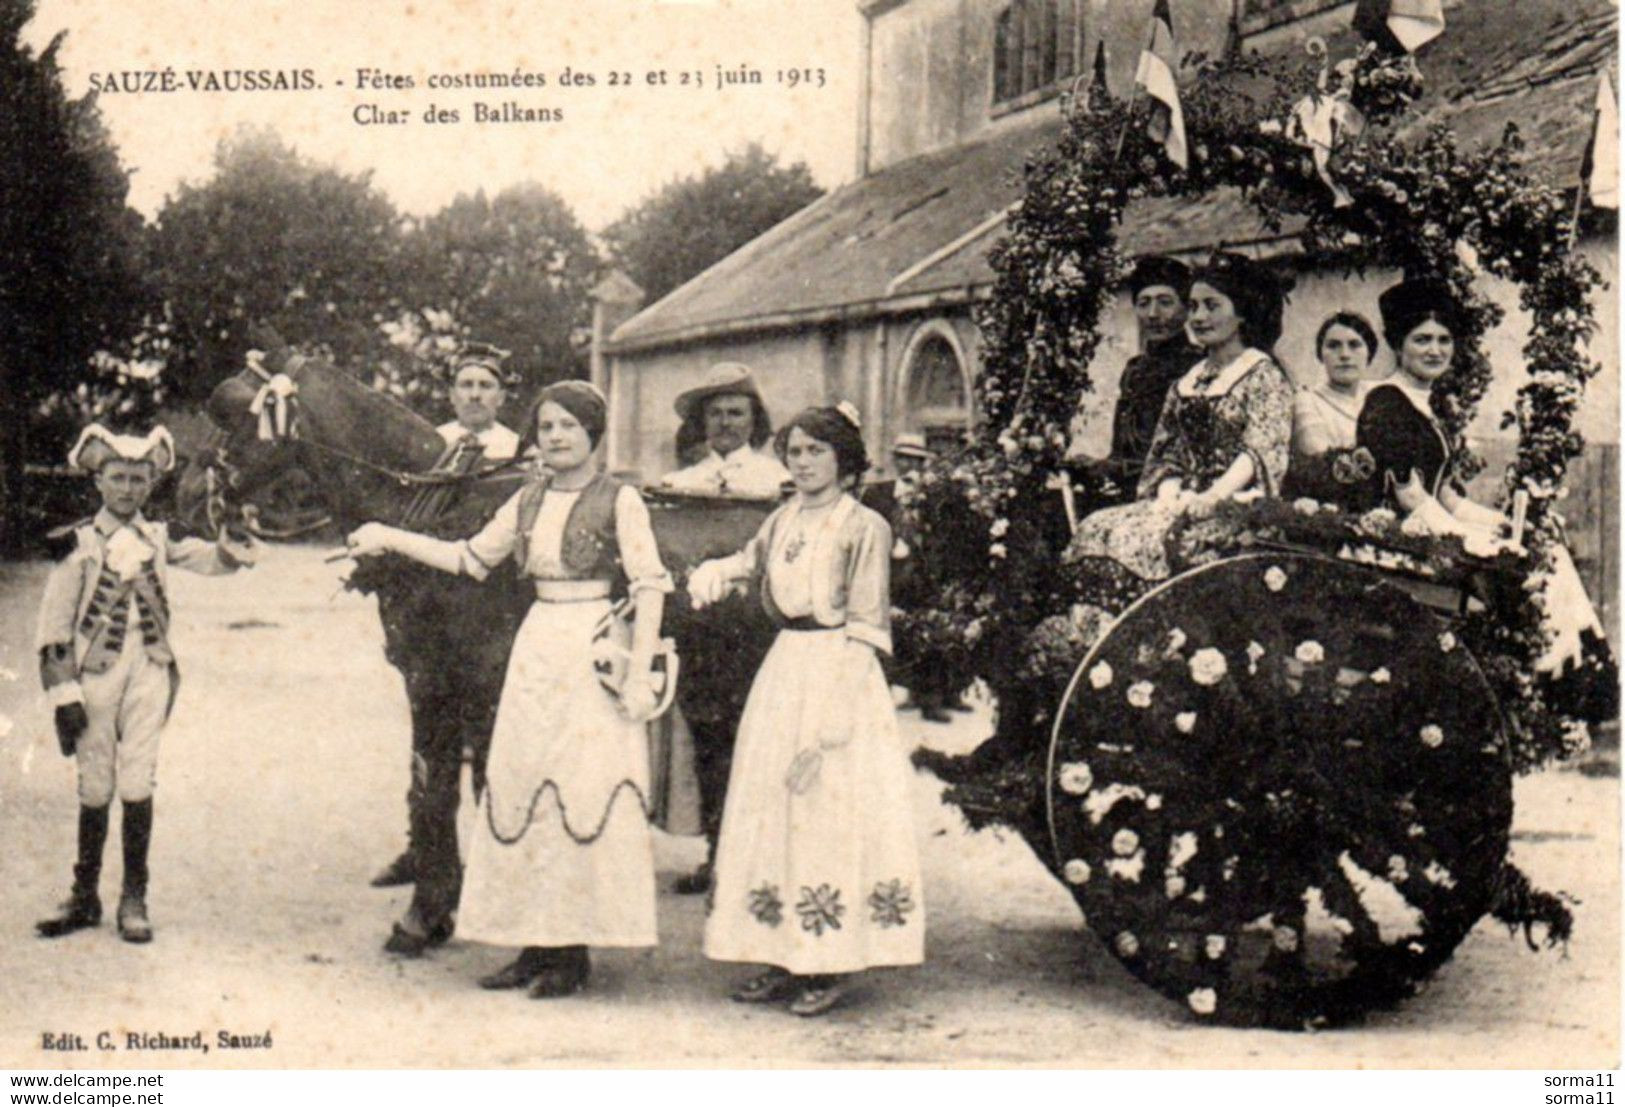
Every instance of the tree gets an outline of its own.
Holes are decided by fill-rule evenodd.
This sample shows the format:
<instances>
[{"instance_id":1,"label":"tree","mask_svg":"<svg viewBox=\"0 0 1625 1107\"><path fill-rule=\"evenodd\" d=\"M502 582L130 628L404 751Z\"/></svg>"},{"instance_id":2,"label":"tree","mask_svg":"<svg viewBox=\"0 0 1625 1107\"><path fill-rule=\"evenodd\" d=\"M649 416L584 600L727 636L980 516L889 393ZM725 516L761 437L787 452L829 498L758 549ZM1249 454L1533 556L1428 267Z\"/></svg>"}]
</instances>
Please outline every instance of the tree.
<instances>
[{"instance_id":1,"label":"tree","mask_svg":"<svg viewBox=\"0 0 1625 1107\"><path fill-rule=\"evenodd\" d=\"M38 55L21 42L22 30L34 16L34 0L0 0L0 243L0 377L0 544L13 548L20 541L25 461L44 459L47 446L32 433L31 416L50 396L69 393L99 377L90 360L98 351L121 351L140 325L147 301L135 250L142 220L125 202L129 183L91 95L72 100L65 92L56 56L66 33L58 33Z\"/></svg>"},{"instance_id":2,"label":"tree","mask_svg":"<svg viewBox=\"0 0 1625 1107\"><path fill-rule=\"evenodd\" d=\"M520 184L489 198L482 192L460 195L446 207L408 231L401 256L406 305L421 322L417 330L490 342L511 352L510 367L528 387L579 374L590 324L589 293L601 262L584 229L562 199L539 184ZM423 394L440 396L439 381ZM423 390L409 388L409 398Z\"/></svg>"},{"instance_id":3,"label":"tree","mask_svg":"<svg viewBox=\"0 0 1625 1107\"><path fill-rule=\"evenodd\" d=\"M612 261L644 289L648 302L653 302L823 195L803 161L785 168L756 142L729 155L722 165L668 184L629 210L602 232Z\"/></svg>"},{"instance_id":4,"label":"tree","mask_svg":"<svg viewBox=\"0 0 1625 1107\"><path fill-rule=\"evenodd\" d=\"M377 323L394 312L401 219L389 199L373 187L369 173L349 175L303 158L272 131L244 129L217 147L215 176L203 185L185 185L161 209L151 243L151 264L177 338L166 376L179 398L198 400L243 363L252 324L269 325L291 344L325 348L338 364L356 367L376 359L382 346Z\"/></svg>"}]
</instances>

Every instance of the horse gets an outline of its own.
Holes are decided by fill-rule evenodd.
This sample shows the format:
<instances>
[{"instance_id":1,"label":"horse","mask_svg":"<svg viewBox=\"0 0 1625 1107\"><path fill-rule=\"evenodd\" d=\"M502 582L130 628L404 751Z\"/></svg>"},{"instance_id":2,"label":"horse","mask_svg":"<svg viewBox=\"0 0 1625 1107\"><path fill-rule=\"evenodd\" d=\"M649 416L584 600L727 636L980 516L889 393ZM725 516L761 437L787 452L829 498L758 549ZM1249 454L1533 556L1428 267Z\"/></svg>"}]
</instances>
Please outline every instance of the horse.
<instances>
[{"instance_id":1,"label":"horse","mask_svg":"<svg viewBox=\"0 0 1625 1107\"><path fill-rule=\"evenodd\" d=\"M520 461L463 472L435 472L448 447L433 426L403 405L318 357L302 357L272 337L266 357L219 384L205 406L225 442L195 461L204 476L182 481L182 518L218 514L226 500L247 501L298 464L310 475L334 523L346 531L372 519L451 539L472 535L521 484L527 467ZM417 878L405 930L398 925L388 947L396 950L449 936L460 884L456 820L464 748L471 750L475 795L483 788L485 761L510 648L532 594L510 564L500 568L484 583L436 572L392 555L353 569L347 586L377 596L387 660L403 677L410 707L412 731L412 774L408 797L410 850Z\"/></svg>"}]
</instances>

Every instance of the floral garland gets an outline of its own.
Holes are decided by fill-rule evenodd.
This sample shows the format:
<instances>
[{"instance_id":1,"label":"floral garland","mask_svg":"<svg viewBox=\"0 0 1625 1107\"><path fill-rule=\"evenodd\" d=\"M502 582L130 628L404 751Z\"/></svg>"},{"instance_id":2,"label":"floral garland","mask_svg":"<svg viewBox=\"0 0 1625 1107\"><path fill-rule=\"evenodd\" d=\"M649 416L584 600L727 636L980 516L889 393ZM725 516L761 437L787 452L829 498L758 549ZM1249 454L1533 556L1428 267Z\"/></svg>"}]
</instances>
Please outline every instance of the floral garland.
<instances>
[{"instance_id":1,"label":"floral garland","mask_svg":"<svg viewBox=\"0 0 1625 1107\"><path fill-rule=\"evenodd\" d=\"M899 633L958 680L986 679L1001 703L999 738L1020 751L1037 739L1055 709L1031 685L1033 632L1082 599L1058 567L1066 533L1051 475L1063 471L1070 424L1082 395L1094 388L1087 369L1099 345L1101 317L1128 266L1117 237L1129 203L1237 189L1273 230L1292 223L1308 255L1357 269L1388 266L1447 279L1464 307L1453 366L1433 387L1433 404L1451 438L1461 479L1481 468L1463 437L1491 378L1482 338L1503 316L1474 286L1480 272L1518 282L1531 322L1525 355L1530 375L1505 423L1519 430L1519 449L1503 483L1503 498L1528 493L1529 545L1540 552L1560 535L1556 503L1568 464L1583 444L1572 424L1586 383L1601 368L1581 351L1595 324L1590 299L1602 278L1569 247L1571 209L1563 191L1520 166L1521 141L1513 125L1492 149L1463 153L1448 130L1436 129L1409 143L1395 134L1421 87L1412 59L1367 50L1341 68L1369 125L1362 142L1336 152L1328 169L1352 202L1339 207L1309 153L1280 123L1316 86L1319 60L1241 57L1200 65L1182 96L1191 161L1188 171L1174 172L1144 131L1148 103L1097 97L1071 114L1055 148L1034 156L1025 167L1025 194L989 259L995 275L991 297L977 311L985 348L977 386L982 422L962 453L937 460L899 500L932 595L898 615ZM1534 765L1574 749L1574 728L1548 711L1526 673L1545 645L1540 626L1525 610L1488 625L1474 638L1491 655L1508 713L1528 721L1520 764Z\"/></svg>"}]
</instances>

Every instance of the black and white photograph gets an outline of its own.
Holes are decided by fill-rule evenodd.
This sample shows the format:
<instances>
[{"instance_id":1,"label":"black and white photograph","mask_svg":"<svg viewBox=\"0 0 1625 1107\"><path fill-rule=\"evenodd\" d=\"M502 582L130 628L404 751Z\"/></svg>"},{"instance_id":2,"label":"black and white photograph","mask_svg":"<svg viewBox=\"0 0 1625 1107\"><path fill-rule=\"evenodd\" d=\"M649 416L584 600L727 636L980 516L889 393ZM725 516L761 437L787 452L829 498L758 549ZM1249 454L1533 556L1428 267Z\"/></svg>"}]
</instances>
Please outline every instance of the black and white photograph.
<instances>
[{"instance_id":1,"label":"black and white photograph","mask_svg":"<svg viewBox=\"0 0 1625 1107\"><path fill-rule=\"evenodd\" d=\"M837 1069L1315 1070L1522 1070L1524 1102L1611 1103L1621 1032L1618 8L1613 0L429 0L0 1L0 1064L11 1100L61 1074L244 1070Z\"/></svg>"}]
</instances>

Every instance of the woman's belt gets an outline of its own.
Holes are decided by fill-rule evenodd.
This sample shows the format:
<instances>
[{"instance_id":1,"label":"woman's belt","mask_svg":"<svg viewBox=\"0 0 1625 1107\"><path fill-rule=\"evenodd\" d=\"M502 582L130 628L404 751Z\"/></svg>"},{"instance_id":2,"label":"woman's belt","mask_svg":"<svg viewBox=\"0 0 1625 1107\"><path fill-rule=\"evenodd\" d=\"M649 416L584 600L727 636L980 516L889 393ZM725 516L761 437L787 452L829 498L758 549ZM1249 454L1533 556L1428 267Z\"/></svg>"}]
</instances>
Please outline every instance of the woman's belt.
<instances>
[{"instance_id":1,"label":"woman's belt","mask_svg":"<svg viewBox=\"0 0 1625 1107\"><path fill-rule=\"evenodd\" d=\"M609 581L594 579L534 579L536 599L541 602L554 603L574 603L608 599L611 594L611 586Z\"/></svg>"},{"instance_id":2,"label":"woman's belt","mask_svg":"<svg viewBox=\"0 0 1625 1107\"><path fill-rule=\"evenodd\" d=\"M844 622L832 625L821 624L812 615L793 618L788 618L780 625L780 629L801 632L838 630L845 625Z\"/></svg>"}]
</instances>

